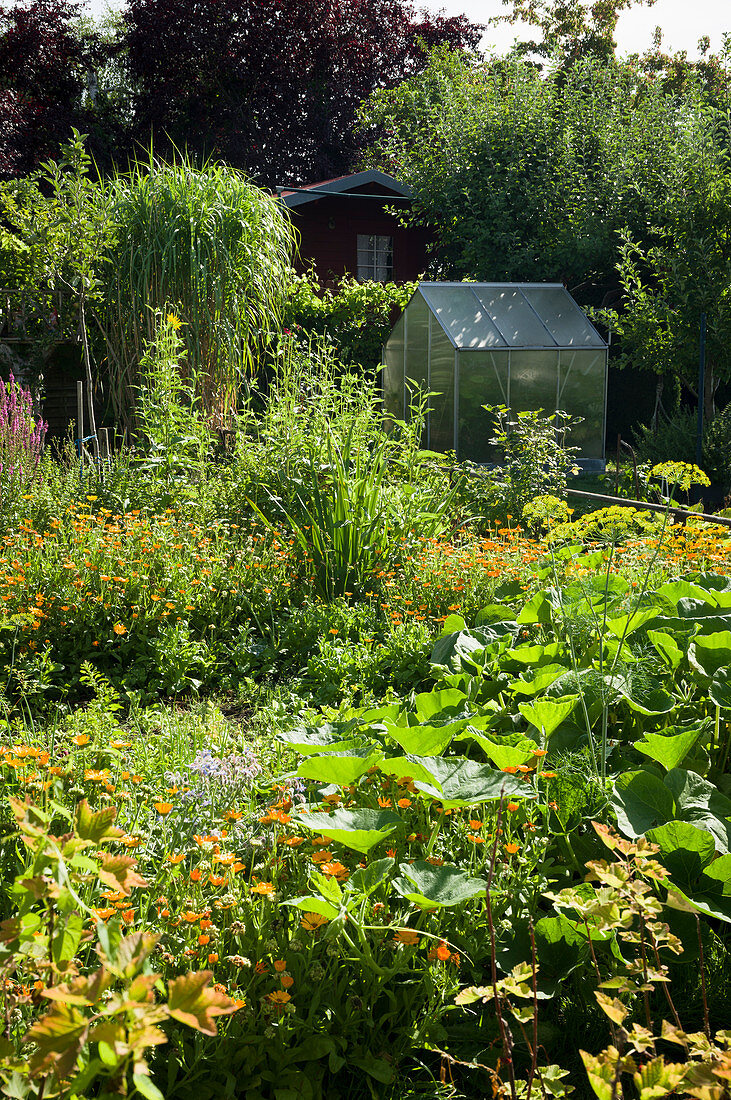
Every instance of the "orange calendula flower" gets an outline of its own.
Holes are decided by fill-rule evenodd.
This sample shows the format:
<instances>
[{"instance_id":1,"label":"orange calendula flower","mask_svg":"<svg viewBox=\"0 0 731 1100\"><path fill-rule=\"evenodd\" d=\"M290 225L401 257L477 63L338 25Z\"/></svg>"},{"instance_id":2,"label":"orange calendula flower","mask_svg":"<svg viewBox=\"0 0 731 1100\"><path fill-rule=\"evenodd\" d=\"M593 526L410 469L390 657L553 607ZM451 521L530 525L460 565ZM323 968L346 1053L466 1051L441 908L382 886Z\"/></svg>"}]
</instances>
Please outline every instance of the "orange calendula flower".
<instances>
[{"instance_id":1,"label":"orange calendula flower","mask_svg":"<svg viewBox=\"0 0 731 1100\"><path fill-rule=\"evenodd\" d=\"M276 892L272 883L260 882L255 885L250 887L250 892L258 894L262 896L271 897Z\"/></svg>"},{"instance_id":2,"label":"orange calendula flower","mask_svg":"<svg viewBox=\"0 0 731 1100\"><path fill-rule=\"evenodd\" d=\"M215 887L219 887L225 885L227 881L227 876L217 876L210 874L208 878L208 882Z\"/></svg>"},{"instance_id":3,"label":"orange calendula flower","mask_svg":"<svg viewBox=\"0 0 731 1100\"><path fill-rule=\"evenodd\" d=\"M513 843L509 843L504 846L506 853L511 854L515 854L520 850L520 845Z\"/></svg>"},{"instance_id":4,"label":"orange calendula flower","mask_svg":"<svg viewBox=\"0 0 731 1100\"><path fill-rule=\"evenodd\" d=\"M311 858L313 862L322 864L327 863L333 860L333 853L326 849L317 851L313 854Z\"/></svg>"},{"instance_id":5,"label":"orange calendula flower","mask_svg":"<svg viewBox=\"0 0 731 1100\"><path fill-rule=\"evenodd\" d=\"M299 924L307 931L314 932L329 923L329 919L322 915L310 912L305 912Z\"/></svg>"},{"instance_id":6,"label":"orange calendula flower","mask_svg":"<svg viewBox=\"0 0 731 1100\"><path fill-rule=\"evenodd\" d=\"M512 813L516 812L520 808L520 804L515 802L508 802L507 806L507 810Z\"/></svg>"},{"instance_id":7,"label":"orange calendula flower","mask_svg":"<svg viewBox=\"0 0 731 1100\"><path fill-rule=\"evenodd\" d=\"M469 826L471 830L478 831L481 829L483 825L482 821L475 819L469 820Z\"/></svg>"},{"instance_id":8,"label":"orange calendula flower","mask_svg":"<svg viewBox=\"0 0 731 1100\"><path fill-rule=\"evenodd\" d=\"M280 973L286 970L286 965L287 965L285 960L274 960L273 965L276 972Z\"/></svg>"},{"instance_id":9,"label":"orange calendula flower","mask_svg":"<svg viewBox=\"0 0 731 1100\"><path fill-rule=\"evenodd\" d=\"M199 935L197 941L200 946L204 946L210 943L210 936L206 934L204 935Z\"/></svg>"},{"instance_id":10,"label":"orange calendula flower","mask_svg":"<svg viewBox=\"0 0 731 1100\"><path fill-rule=\"evenodd\" d=\"M277 990L267 994L267 999L272 1003L278 1006L283 1006L291 1000L291 995L284 990Z\"/></svg>"},{"instance_id":11,"label":"orange calendula flower","mask_svg":"<svg viewBox=\"0 0 731 1100\"><path fill-rule=\"evenodd\" d=\"M83 734L78 734L73 736L71 740L76 746L82 747L89 743L91 739L89 735Z\"/></svg>"},{"instance_id":12,"label":"orange calendula flower","mask_svg":"<svg viewBox=\"0 0 731 1100\"><path fill-rule=\"evenodd\" d=\"M338 861L332 862L321 864L321 870L326 876L335 878L339 882L345 881L349 878L350 873L347 867Z\"/></svg>"},{"instance_id":13,"label":"orange calendula flower","mask_svg":"<svg viewBox=\"0 0 731 1100\"><path fill-rule=\"evenodd\" d=\"M398 800L397 805L401 808L407 808L411 806L412 800L408 798L403 798Z\"/></svg>"},{"instance_id":14,"label":"orange calendula flower","mask_svg":"<svg viewBox=\"0 0 731 1100\"><path fill-rule=\"evenodd\" d=\"M202 877L202 873L199 869L195 868L195 869L191 870L189 878L192 882L196 882L200 881Z\"/></svg>"},{"instance_id":15,"label":"orange calendula flower","mask_svg":"<svg viewBox=\"0 0 731 1100\"><path fill-rule=\"evenodd\" d=\"M219 956L217 952L213 952L208 954L207 959L208 963L211 964L218 962Z\"/></svg>"},{"instance_id":16,"label":"orange calendula flower","mask_svg":"<svg viewBox=\"0 0 731 1100\"><path fill-rule=\"evenodd\" d=\"M162 802L155 802L154 807L160 815L164 816L170 813L173 808L173 804L160 801Z\"/></svg>"},{"instance_id":17,"label":"orange calendula flower","mask_svg":"<svg viewBox=\"0 0 731 1100\"><path fill-rule=\"evenodd\" d=\"M394 934L393 941L396 944L401 944L411 946L416 946L420 941L420 937L415 931L407 929L403 929L398 931Z\"/></svg>"},{"instance_id":18,"label":"orange calendula flower","mask_svg":"<svg viewBox=\"0 0 731 1100\"><path fill-rule=\"evenodd\" d=\"M102 908L94 909L93 911L99 919L103 921L107 921L116 911L113 907L108 907L106 908Z\"/></svg>"},{"instance_id":19,"label":"orange calendula flower","mask_svg":"<svg viewBox=\"0 0 731 1100\"><path fill-rule=\"evenodd\" d=\"M119 740L110 742L111 747L117 749L126 749L131 747L132 742Z\"/></svg>"},{"instance_id":20,"label":"orange calendula flower","mask_svg":"<svg viewBox=\"0 0 731 1100\"><path fill-rule=\"evenodd\" d=\"M116 622L112 628L114 633L121 636L127 633L127 628L120 622Z\"/></svg>"},{"instance_id":21,"label":"orange calendula flower","mask_svg":"<svg viewBox=\"0 0 731 1100\"><path fill-rule=\"evenodd\" d=\"M166 861L174 865L177 865L185 859L185 853L181 853L179 854L169 854L165 856L165 861Z\"/></svg>"}]
</instances>

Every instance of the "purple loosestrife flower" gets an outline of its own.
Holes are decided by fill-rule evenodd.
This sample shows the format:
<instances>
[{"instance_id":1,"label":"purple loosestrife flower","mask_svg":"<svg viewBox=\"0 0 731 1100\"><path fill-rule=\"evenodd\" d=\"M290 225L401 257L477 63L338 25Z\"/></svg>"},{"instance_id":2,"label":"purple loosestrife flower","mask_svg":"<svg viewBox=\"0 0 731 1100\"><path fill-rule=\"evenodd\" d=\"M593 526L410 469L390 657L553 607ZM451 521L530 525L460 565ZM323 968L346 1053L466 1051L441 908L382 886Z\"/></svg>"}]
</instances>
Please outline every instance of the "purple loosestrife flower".
<instances>
[{"instance_id":1,"label":"purple loosestrife flower","mask_svg":"<svg viewBox=\"0 0 731 1100\"><path fill-rule=\"evenodd\" d=\"M31 392L18 384L11 372L7 384L0 380L0 506L13 503L32 486L36 480L48 424L34 416Z\"/></svg>"}]
</instances>

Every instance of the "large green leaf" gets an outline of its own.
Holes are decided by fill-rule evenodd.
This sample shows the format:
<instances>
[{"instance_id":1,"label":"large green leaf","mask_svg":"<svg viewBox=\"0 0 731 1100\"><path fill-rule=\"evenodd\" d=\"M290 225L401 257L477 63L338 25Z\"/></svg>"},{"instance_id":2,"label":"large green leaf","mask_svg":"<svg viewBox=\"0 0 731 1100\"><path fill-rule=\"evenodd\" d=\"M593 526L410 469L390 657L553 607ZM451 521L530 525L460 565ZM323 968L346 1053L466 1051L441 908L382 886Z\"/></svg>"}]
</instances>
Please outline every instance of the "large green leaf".
<instances>
[{"instance_id":1,"label":"large green leaf","mask_svg":"<svg viewBox=\"0 0 731 1100\"><path fill-rule=\"evenodd\" d=\"M302 755L313 753L320 753L324 750L342 750L353 746L356 740L355 731L356 723L352 721L338 723L326 723L320 726L310 726L298 727L292 730L279 732L276 739L289 745Z\"/></svg>"},{"instance_id":2,"label":"large green leaf","mask_svg":"<svg viewBox=\"0 0 731 1100\"><path fill-rule=\"evenodd\" d=\"M494 740L487 736L481 734L469 726L455 739L459 741L471 740L480 746L491 761L497 768L502 769L521 766L533 758L539 747L537 743L527 738L521 738L518 743L512 744L503 742L497 739L500 736L496 734Z\"/></svg>"},{"instance_id":3,"label":"large green leaf","mask_svg":"<svg viewBox=\"0 0 731 1100\"><path fill-rule=\"evenodd\" d=\"M385 726L388 736L398 744L405 752L425 756L440 755L448 746L457 732L463 727L463 723L447 723L443 725L431 725L427 723L408 726L395 726L387 722Z\"/></svg>"},{"instance_id":4,"label":"large green leaf","mask_svg":"<svg viewBox=\"0 0 731 1100\"><path fill-rule=\"evenodd\" d=\"M481 667L480 657L484 654L486 642L470 631L464 630L438 638L433 648L430 659L432 665L438 668L444 668L447 672L458 673L464 671L475 672Z\"/></svg>"},{"instance_id":5,"label":"large green leaf","mask_svg":"<svg viewBox=\"0 0 731 1100\"><path fill-rule=\"evenodd\" d=\"M310 779L317 782L330 783L343 787L354 783L372 767L378 764L383 757L383 752L372 746L342 752L336 752L320 755L310 755L300 762L296 773L298 777Z\"/></svg>"},{"instance_id":6,"label":"large green leaf","mask_svg":"<svg viewBox=\"0 0 731 1100\"><path fill-rule=\"evenodd\" d=\"M522 676L511 682L510 688L515 695L522 695L533 697L545 691L568 672L567 666L560 664L550 664L538 669L532 678Z\"/></svg>"},{"instance_id":7,"label":"large green leaf","mask_svg":"<svg viewBox=\"0 0 731 1100\"><path fill-rule=\"evenodd\" d=\"M731 709L731 669L727 668L719 668L715 673L708 689L709 698L719 707L723 709Z\"/></svg>"},{"instance_id":8,"label":"large green leaf","mask_svg":"<svg viewBox=\"0 0 731 1100\"><path fill-rule=\"evenodd\" d=\"M707 832L688 822L682 821L671 821L648 832L647 839L658 846L660 860L670 873L672 883L686 893L694 889L704 870L714 858L716 851L714 838Z\"/></svg>"},{"instance_id":9,"label":"large green leaf","mask_svg":"<svg viewBox=\"0 0 731 1100\"><path fill-rule=\"evenodd\" d=\"M661 613L658 607L637 608L632 612L608 619L606 625L608 630L618 638L630 636L639 629L655 619Z\"/></svg>"},{"instance_id":10,"label":"large green leaf","mask_svg":"<svg viewBox=\"0 0 731 1100\"><path fill-rule=\"evenodd\" d=\"M672 794L659 777L651 772L643 770L624 773L618 777L610 800L617 817L620 830L630 837L642 836L647 830L670 820L674 817L675 806Z\"/></svg>"},{"instance_id":11,"label":"large green leaf","mask_svg":"<svg viewBox=\"0 0 731 1100\"><path fill-rule=\"evenodd\" d=\"M438 716L446 719L462 717L467 699L466 693L455 689L447 689L417 694L414 700L414 710L420 722L427 722Z\"/></svg>"},{"instance_id":12,"label":"large green leaf","mask_svg":"<svg viewBox=\"0 0 731 1100\"><path fill-rule=\"evenodd\" d=\"M691 643L688 650L688 659L691 666L704 677L713 678L718 669L731 667L731 631L725 630L697 636Z\"/></svg>"},{"instance_id":13,"label":"large green leaf","mask_svg":"<svg viewBox=\"0 0 731 1100\"><path fill-rule=\"evenodd\" d=\"M360 853L366 853L394 832L402 822L402 818L390 811L379 811L365 808L354 810L338 809L331 814L319 813L294 815L293 820L306 829L322 834Z\"/></svg>"},{"instance_id":14,"label":"large green leaf","mask_svg":"<svg viewBox=\"0 0 731 1100\"><path fill-rule=\"evenodd\" d=\"M731 801L712 784L695 772L676 767L665 776L665 784L673 796L675 804L675 818L686 821L710 832L715 839L717 850L724 854L729 853L731 842L731 826L726 818L731 817Z\"/></svg>"},{"instance_id":15,"label":"large green leaf","mask_svg":"<svg viewBox=\"0 0 731 1100\"><path fill-rule=\"evenodd\" d=\"M668 692L642 675L619 675L615 674L606 678L607 685L625 699L631 709L648 716L667 714L673 711L677 704L676 699Z\"/></svg>"},{"instance_id":16,"label":"large green leaf","mask_svg":"<svg viewBox=\"0 0 731 1100\"><path fill-rule=\"evenodd\" d=\"M481 894L485 894L487 884L484 879L474 878L452 865L434 866L424 861L418 861L412 864L404 863L399 865L400 876L393 880L393 887L407 900L424 909L451 907L461 904Z\"/></svg>"},{"instance_id":17,"label":"large green leaf","mask_svg":"<svg viewBox=\"0 0 731 1100\"><path fill-rule=\"evenodd\" d=\"M331 920L338 916L340 909L320 896L311 895L307 896L302 896L280 902L283 905L293 907L305 912L311 912L319 915Z\"/></svg>"},{"instance_id":18,"label":"large green leaf","mask_svg":"<svg viewBox=\"0 0 731 1100\"><path fill-rule=\"evenodd\" d=\"M532 596L524 606L518 616L518 625L538 623L545 624L551 623L555 608L555 604L544 591L539 591Z\"/></svg>"},{"instance_id":19,"label":"large green leaf","mask_svg":"<svg viewBox=\"0 0 731 1100\"><path fill-rule=\"evenodd\" d=\"M555 641L545 645L533 644L524 645L506 650L500 663L504 666L512 662L535 669L547 664L557 663L565 648L561 642Z\"/></svg>"},{"instance_id":20,"label":"large green leaf","mask_svg":"<svg viewBox=\"0 0 731 1100\"><path fill-rule=\"evenodd\" d=\"M502 796L532 798L536 796L531 786L516 777L464 758L415 758L415 761L431 772L432 782L415 781L416 788L424 794L440 802L447 808L476 805L491 801L498 801Z\"/></svg>"},{"instance_id":21,"label":"large green leaf","mask_svg":"<svg viewBox=\"0 0 731 1100\"><path fill-rule=\"evenodd\" d=\"M544 736L548 738L574 710L579 700L577 695L570 695L558 700L544 698L536 700L533 704L521 703L518 709L528 723L537 729Z\"/></svg>"},{"instance_id":22,"label":"large green leaf","mask_svg":"<svg viewBox=\"0 0 731 1100\"><path fill-rule=\"evenodd\" d=\"M414 780L418 780L428 783L432 782L433 777L430 769L418 762L416 757L398 756L400 757L388 757L379 763L379 767L383 774L393 776L397 778L404 778L408 777ZM430 758L426 758L428 763Z\"/></svg>"},{"instance_id":23,"label":"large green leaf","mask_svg":"<svg viewBox=\"0 0 731 1100\"><path fill-rule=\"evenodd\" d=\"M644 740L636 742L634 746L638 751L660 763L668 772L680 764L707 730L707 723L702 722L688 728L673 727L661 734L646 732Z\"/></svg>"},{"instance_id":24,"label":"large green leaf","mask_svg":"<svg viewBox=\"0 0 731 1100\"><path fill-rule=\"evenodd\" d=\"M682 890L671 883L668 893L668 904L682 908L686 907L684 903L688 903L703 914L727 923L731 923L731 855L727 854L720 857L707 866L692 890Z\"/></svg>"},{"instance_id":25,"label":"large green leaf","mask_svg":"<svg viewBox=\"0 0 731 1100\"><path fill-rule=\"evenodd\" d=\"M667 632L658 630L647 630L647 636L663 660L673 672L677 670L684 656L684 649L681 648L673 635Z\"/></svg>"}]
</instances>

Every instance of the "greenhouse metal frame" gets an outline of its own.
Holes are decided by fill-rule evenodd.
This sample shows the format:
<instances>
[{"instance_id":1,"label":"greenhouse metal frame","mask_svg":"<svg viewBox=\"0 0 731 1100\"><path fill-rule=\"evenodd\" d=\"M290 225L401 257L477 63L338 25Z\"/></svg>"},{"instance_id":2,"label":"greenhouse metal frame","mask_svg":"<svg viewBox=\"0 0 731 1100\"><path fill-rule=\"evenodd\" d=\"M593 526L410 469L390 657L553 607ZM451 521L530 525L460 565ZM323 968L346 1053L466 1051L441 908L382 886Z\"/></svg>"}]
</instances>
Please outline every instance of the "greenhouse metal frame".
<instances>
[{"instance_id":1,"label":"greenhouse metal frame","mask_svg":"<svg viewBox=\"0 0 731 1100\"><path fill-rule=\"evenodd\" d=\"M430 393L424 445L433 451L455 451L459 460L494 462L497 454L489 444L493 424L483 405L505 405L516 413L541 408L546 414L562 410L583 420L572 429L570 442L579 447L580 463L587 469L604 468L606 413L608 345L561 283L504 283L421 282L393 329L384 348L383 389L386 412L400 419L407 415L417 390Z\"/></svg>"}]
</instances>

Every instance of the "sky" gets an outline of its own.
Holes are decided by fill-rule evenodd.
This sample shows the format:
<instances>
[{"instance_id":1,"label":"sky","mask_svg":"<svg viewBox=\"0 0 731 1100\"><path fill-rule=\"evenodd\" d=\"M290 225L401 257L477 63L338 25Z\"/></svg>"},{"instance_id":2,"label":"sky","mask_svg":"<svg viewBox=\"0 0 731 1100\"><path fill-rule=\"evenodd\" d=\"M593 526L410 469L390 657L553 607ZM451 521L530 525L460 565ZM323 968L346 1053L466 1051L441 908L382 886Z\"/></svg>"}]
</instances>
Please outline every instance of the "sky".
<instances>
[{"instance_id":1,"label":"sky","mask_svg":"<svg viewBox=\"0 0 731 1100\"><path fill-rule=\"evenodd\" d=\"M697 42L704 34L710 37L712 51L721 50L723 32L731 32L731 0L657 0L651 8L634 8L620 16L617 35L619 54L641 53L651 46L654 28L659 25L663 30L663 46L668 53L686 49L691 57L697 57ZM416 7L425 7L433 12L444 10L448 15L465 14L473 21L484 23L491 17L509 11L499 0L415 0ZM515 27L502 25L488 28L483 40L484 48L494 47L499 53L508 49L519 30ZM108 6L118 9L123 6L123 0L88 0L88 12L95 16L101 15Z\"/></svg>"}]
</instances>

